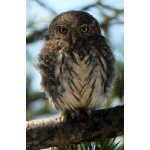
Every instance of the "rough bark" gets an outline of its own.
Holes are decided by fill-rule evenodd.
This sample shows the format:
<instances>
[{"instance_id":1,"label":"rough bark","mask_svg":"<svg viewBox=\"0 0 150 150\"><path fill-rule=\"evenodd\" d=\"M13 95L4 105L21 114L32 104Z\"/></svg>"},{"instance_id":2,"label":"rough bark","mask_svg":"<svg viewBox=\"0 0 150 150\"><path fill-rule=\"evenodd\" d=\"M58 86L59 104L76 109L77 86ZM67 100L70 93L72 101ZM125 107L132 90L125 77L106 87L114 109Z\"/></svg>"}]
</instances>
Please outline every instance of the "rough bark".
<instances>
[{"instance_id":1,"label":"rough bark","mask_svg":"<svg viewBox=\"0 0 150 150\"><path fill-rule=\"evenodd\" d=\"M123 135L124 131L124 106L115 106L117 107L100 110L97 110L93 111L91 115L89 116L85 114L81 114L79 117L71 118L67 118L67 122L62 122L60 118L61 117L53 118L47 118L45 119L28 121L27 124L27 131L26 136L27 149L31 149L34 148L36 149L53 147L79 143L93 141L99 140L103 140Z\"/></svg>"}]
</instances>

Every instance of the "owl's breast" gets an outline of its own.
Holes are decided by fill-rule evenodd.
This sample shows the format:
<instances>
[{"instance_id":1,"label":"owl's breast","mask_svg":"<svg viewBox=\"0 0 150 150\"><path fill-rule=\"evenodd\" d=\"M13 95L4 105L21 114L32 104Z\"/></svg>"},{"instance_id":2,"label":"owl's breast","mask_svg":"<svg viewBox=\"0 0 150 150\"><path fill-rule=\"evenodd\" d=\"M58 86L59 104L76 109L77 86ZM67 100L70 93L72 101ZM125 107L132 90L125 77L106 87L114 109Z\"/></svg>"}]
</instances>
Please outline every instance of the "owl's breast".
<instances>
[{"instance_id":1,"label":"owl's breast","mask_svg":"<svg viewBox=\"0 0 150 150\"><path fill-rule=\"evenodd\" d=\"M60 84L57 85L57 92L59 93L59 97L56 99L57 103L55 105L57 109L57 104L58 102L60 106L61 104L61 109L64 110L69 109L67 110L72 110L83 107L94 109L99 105L99 103L105 99L104 88L104 83L106 79L106 73L107 67L106 63L102 57L100 56L95 56L97 55L93 52L89 55L85 55L84 58L81 58L78 53L74 52L71 55L61 50L57 53L56 65L55 70L55 75L57 79Z\"/></svg>"}]
</instances>

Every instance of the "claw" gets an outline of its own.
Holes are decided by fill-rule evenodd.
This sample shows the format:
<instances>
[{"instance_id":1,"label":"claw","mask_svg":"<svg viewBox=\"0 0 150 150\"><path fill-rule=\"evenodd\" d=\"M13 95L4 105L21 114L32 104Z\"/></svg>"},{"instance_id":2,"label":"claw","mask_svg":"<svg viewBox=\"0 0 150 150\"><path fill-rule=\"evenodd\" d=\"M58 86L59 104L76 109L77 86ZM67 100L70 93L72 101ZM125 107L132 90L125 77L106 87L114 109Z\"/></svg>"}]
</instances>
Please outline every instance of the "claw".
<instances>
[{"instance_id":1,"label":"claw","mask_svg":"<svg viewBox=\"0 0 150 150\"><path fill-rule=\"evenodd\" d=\"M68 114L67 113L63 113L62 112L61 117L62 122L66 122Z\"/></svg>"},{"instance_id":2,"label":"claw","mask_svg":"<svg viewBox=\"0 0 150 150\"><path fill-rule=\"evenodd\" d=\"M84 110L89 116L91 114L92 110L90 109L86 109Z\"/></svg>"},{"instance_id":3,"label":"claw","mask_svg":"<svg viewBox=\"0 0 150 150\"><path fill-rule=\"evenodd\" d=\"M61 119L59 120L63 120L61 121L66 122L67 118L69 117L74 118L75 116L79 116L80 114L84 112L90 116L90 115L92 111L91 109L87 108L81 108L83 109L79 109L73 112L63 112L60 117Z\"/></svg>"}]
</instances>

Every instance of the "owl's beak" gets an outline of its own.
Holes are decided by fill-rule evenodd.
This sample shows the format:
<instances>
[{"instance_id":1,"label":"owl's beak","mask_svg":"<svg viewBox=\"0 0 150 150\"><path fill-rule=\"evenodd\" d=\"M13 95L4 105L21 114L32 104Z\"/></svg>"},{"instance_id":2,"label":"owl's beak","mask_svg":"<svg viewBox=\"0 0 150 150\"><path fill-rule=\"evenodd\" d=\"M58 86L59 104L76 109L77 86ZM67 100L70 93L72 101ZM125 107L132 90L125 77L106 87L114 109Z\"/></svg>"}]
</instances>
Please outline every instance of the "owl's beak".
<instances>
[{"instance_id":1,"label":"owl's beak","mask_svg":"<svg viewBox=\"0 0 150 150\"><path fill-rule=\"evenodd\" d=\"M78 33L74 31L71 33L72 42L75 43L78 37Z\"/></svg>"}]
</instances>

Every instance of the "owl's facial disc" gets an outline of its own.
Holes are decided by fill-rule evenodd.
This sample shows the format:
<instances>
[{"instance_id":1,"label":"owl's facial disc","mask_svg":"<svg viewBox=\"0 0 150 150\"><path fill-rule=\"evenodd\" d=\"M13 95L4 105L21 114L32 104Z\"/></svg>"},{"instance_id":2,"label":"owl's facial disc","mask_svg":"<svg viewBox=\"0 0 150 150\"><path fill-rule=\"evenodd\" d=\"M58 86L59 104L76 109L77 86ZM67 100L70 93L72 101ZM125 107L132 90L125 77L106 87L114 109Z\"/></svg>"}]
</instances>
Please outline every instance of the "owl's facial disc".
<instances>
[{"instance_id":1,"label":"owl's facial disc","mask_svg":"<svg viewBox=\"0 0 150 150\"><path fill-rule=\"evenodd\" d=\"M75 44L77 40L81 38L85 38L92 34L90 26L86 24L79 25L71 24L70 26L63 24L62 24L58 26L57 25L56 29L58 33L57 35L59 35L59 38L65 40L65 42L67 38L71 43ZM80 27L75 27L78 26ZM67 23L66 21L65 23Z\"/></svg>"}]
</instances>

